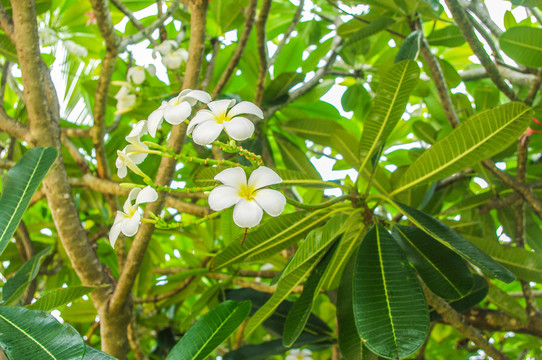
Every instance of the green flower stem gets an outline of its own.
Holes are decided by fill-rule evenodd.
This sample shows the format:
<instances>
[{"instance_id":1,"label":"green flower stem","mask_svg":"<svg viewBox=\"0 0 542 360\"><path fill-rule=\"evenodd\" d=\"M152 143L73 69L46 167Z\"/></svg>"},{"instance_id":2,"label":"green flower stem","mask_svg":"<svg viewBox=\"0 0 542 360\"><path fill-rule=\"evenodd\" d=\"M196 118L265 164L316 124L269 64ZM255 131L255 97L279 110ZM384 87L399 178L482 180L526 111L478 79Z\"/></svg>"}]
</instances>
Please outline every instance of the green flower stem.
<instances>
[{"instance_id":1,"label":"green flower stem","mask_svg":"<svg viewBox=\"0 0 542 360\"><path fill-rule=\"evenodd\" d=\"M189 162L207 165L227 166L234 167L240 166L247 170L252 169L249 167L243 166L238 163L222 159L223 160L205 159L201 159L197 157L189 156L181 154L175 154L172 149L168 148L169 147L159 145L151 142L144 142L147 146L162 150L161 151L153 152L162 156L169 157L173 158L179 161Z\"/></svg>"},{"instance_id":2,"label":"green flower stem","mask_svg":"<svg viewBox=\"0 0 542 360\"><path fill-rule=\"evenodd\" d=\"M255 167L263 165L263 161L260 155L256 155L255 153L248 151L250 150L245 149L240 146L235 145L234 140L229 143L224 143L216 140L213 144L219 147L223 151L227 153L237 153L242 156L246 158Z\"/></svg>"},{"instance_id":3,"label":"green flower stem","mask_svg":"<svg viewBox=\"0 0 542 360\"><path fill-rule=\"evenodd\" d=\"M309 210L315 210L325 208L330 206L336 203L341 202L350 198L350 195L342 195L344 196L336 197L328 201L318 204L305 204L297 201L290 198L286 197L287 203L294 206L298 208Z\"/></svg>"},{"instance_id":4,"label":"green flower stem","mask_svg":"<svg viewBox=\"0 0 542 360\"><path fill-rule=\"evenodd\" d=\"M180 222L171 224L166 223L163 218L157 219L159 220L145 219L150 223L154 223L157 228L167 230L183 228L185 227L194 225L195 226L199 225L207 221L218 217L228 209L217 211L203 218L194 221L190 221L184 224Z\"/></svg>"}]
</instances>

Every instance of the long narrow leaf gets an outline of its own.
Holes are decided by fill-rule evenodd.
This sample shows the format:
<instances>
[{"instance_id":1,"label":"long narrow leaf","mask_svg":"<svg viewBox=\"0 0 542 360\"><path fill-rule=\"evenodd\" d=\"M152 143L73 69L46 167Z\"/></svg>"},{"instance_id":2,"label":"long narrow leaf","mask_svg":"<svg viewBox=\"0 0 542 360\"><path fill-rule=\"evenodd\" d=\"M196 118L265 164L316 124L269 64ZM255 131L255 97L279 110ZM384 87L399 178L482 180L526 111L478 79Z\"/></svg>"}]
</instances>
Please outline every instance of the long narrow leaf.
<instances>
[{"instance_id":1,"label":"long narrow leaf","mask_svg":"<svg viewBox=\"0 0 542 360\"><path fill-rule=\"evenodd\" d=\"M532 109L520 102L513 102L491 109L477 113L462 123L448 135L440 140L420 156L412 164L401 179L398 186L389 196L399 193L417 185L440 179L458 172L481 161L490 157L506 148L524 132L531 120Z\"/></svg>"},{"instance_id":2,"label":"long narrow leaf","mask_svg":"<svg viewBox=\"0 0 542 360\"><path fill-rule=\"evenodd\" d=\"M36 310L50 311L78 299L92 291L94 288L92 287L78 286L70 286L72 287L58 289L47 292L40 297L37 301L27 307L31 309Z\"/></svg>"},{"instance_id":3,"label":"long narrow leaf","mask_svg":"<svg viewBox=\"0 0 542 360\"><path fill-rule=\"evenodd\" d=\"M173 348L166 359L169 360L201 360L205 359L228 337L237 329L249 314L251 305L249 301L238 302L227 300L216 307L208 313L203 316L196 322Z\"/></svg>"},{"instance_id":4,"label":"long narrow leaf","mask_svg":"<svg viewBox=\"0 0 542 360\"><path fill-rule=\"evenodd\" d=\"M439 220L420 211L398 202L389 201L401 212L408 217L413 224L444 245L452 250L483 271L503 281L508 283L516 279L513 273L501 265L490 256L484 252Z\"/></svg>"},{"instance_id":5,"label":"long narrow leaf","mask_svg":"<svg viewBox=\"0 0 542 360\"><path fill-rule=\"evenodd\" d=\"M3 185L2 194L0 201L0 254L2 253L17 227L37 188L56 159L58 153L55 148L45 148L37 147L29 150L13 168L8 171Z\"/></svg>"},{"instance_id":6,"label":"long narrow leaf","mask_svg":"<svg viewBox=\"0 0 542 360\"><path fill-rule=\"evenodd\" d=\"M32 310L21 307L16 307L2 306L0 309L0 345L9 359L26 360L80 360L83 356L85 352L85 344L80 336L74 328L67 324L61 324L51 315L45 312Z\"/></svg>"},{"instance_id":7,"label":"long narrow leaf","mask_svg":"<svg viewBox=\"0 0 542 360\"><path fill-rule=\"evenodd\" d=\"M419 76L419 69L415 61L409 60L405 60L396 64L384 75L379 84L373 106L365 122L360 144L360 150L361 160L360 173L365 168L376 151L383 146L387 138L395 127L400 119L405 109L410 94L415 87Z\"/></svg>"},{"instance_id":8,"label":"long narrow leaf","mask_svg":"<svg viewBox=\"0 0 542 360\"><path fill-rule=\"evenodd\" d=\"M422 346L429 332L429 322L428 309L425 297L413 271L404 257L398 245L386 229L379 225L375 225L364 238L357 254L353 283L354 315L357 329L369 349L379 355L388 358L400 359L409 356Z\"/></svg>"}]
</instances>

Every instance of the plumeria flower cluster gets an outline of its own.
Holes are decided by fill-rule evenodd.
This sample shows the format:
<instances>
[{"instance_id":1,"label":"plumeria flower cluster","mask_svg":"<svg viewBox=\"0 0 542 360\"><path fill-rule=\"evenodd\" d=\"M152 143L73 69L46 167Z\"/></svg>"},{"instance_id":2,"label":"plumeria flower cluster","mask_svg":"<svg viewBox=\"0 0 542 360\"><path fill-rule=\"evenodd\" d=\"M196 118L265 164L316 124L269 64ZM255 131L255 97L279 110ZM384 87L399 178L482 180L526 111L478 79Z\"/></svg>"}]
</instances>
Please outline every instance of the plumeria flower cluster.
<instances>
[{"instance_id":1,"label":"plumeria flower cluster","mask_svg":"<svg viewBox=\"0 0 542 360\"><path fill-rule=\"evenodd\" d=\"M312 354L311 350L307 349L300 350L298 349L293 349L288 352L288 354L285 360L312 360Z\"/></svg>"},{"instance_id":2,"label":"plumeria flower cluster","mask_svg":"<svg viewBox=\"0 0 542 360\"><path fill-rule=\"evenodd\" d=\"M157 52L161 54L161 60L163 65L169 69L174 70L178 69L182 64L187 62L189 53L184 49L179 47L176 41L172 40L166 40L154 48L153 55L155 57Z\"/></svg>"},{"instance_id":3,"label":"plumeria flower cluster","mask_svg":"<svg viewBox=\"0 0 542 360\"><path fill-rule=\"evenodd\" d=\"M214 142L224 130L232 140L229 144L219 143L222 149L229 152L234 151L250 160L253 165L259 167L252 171L248 179L244 168L228 160L227 165L234 166L220 172L213 178L222 184L211 189L208 199L209 207L217 213L233 206L233 220L239 227L247 229L260 225L264 212L274 217L279 216L285 208L287 198L280 192L268 187L283 182L278 174L269 168L260 165L262 159L247 150L236 146L234 140L241 141L247 139L253 135L255 127L253 123L248 117L252 116L263 119L264 115L261 109L253 103L246 101L238 102L229 99L213 101L208 93L200 90L186 89L170 100L162 102L159 108L153 111L146 120L142 120L135 124L131 132L126 138L129 144L121 151L117 151L118 157L116 164L118 177L126 177L128 168L144 178L145 182L153 186L151 179L136 166L143 162L149 153L172 157L184 161L196 161L181 154L170 153L162 146L149 142L144 142L140 139L147 134L155 138L163 120L173 125L188 122L187 132L192 135L193 142L200 145L208 145ZM138 209L139 204L157 200L157 193L153 187L148 186L142 190L137 187L131 191L123 211L118 213L110 233L110 240L113 245L121 232L128 237L134 235L141 219ZM201 109L189 120L193 108L198 102L207 105L207 109ZM200 159L199 163L225 165L225 160ZM140 81L140 68L130 72L129 76L133 82ZM160 219L156 216L153 220L159 223Z\"/></svg>"},{"instance_id":4,"label":"plumeria flower cluster","mask_svg":"<svg viewBox=\"0 0 542 360\"><path fill-rule=\"evenodd\" d=\"M117 211L116 217L109 233L109 242L113 248L121 232L126 236L133 236L136 234L140 224L141 218L139 205L144 203L155 202L158 198L158 194L155 189L149 186L142 189L140 188L135 188L131 190L123 207L123 211Z\"/></svg>"},{"instance_id":5,"label":"plumeria flower cluster","mask_svg":"<svg viewBox=\"0 0 542 360\"><path fill-rule=\"evenodd\" d=\"M141 84L145 81L147 72L153 78L156 74L156 69L154 65L150 64L150 65L144 67L140 66L134 66L129 68L127 72L127 81L131 82L137 85Z\"/></svg>"}]
</instances>

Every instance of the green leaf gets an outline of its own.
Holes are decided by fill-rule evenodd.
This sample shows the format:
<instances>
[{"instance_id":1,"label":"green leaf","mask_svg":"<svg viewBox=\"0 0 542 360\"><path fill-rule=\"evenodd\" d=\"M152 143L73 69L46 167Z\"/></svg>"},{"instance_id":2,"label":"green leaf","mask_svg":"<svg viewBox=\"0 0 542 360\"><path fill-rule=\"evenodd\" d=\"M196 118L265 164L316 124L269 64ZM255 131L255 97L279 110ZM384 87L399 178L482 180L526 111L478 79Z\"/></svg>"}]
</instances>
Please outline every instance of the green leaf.
<instances>
[{"instance_id":1,"label":"green leaf","mask_svg":"<svg viewBox=\"0 0 542 360\"><path fill-rule=\"evenodd\" d=\"M270 299L261 307L256 312L247 323L245 334L246 337L253 332L260 324L269 317L280 304L291 292L291 291L303 281L307 275L317 263L324 254L321 252L311 261L305 262L290 271L285 277L284 274L280 278L275 291Z\"/></svg>"},{"instance_id":2,"label":"green leaf","mask_svg":"<svg viewBox=\"0 0 542 360\"><path fill-rule=\"evenodd\" d=\"M366 228L359 215L348 220L350 224L357 222L354 226L350 227L341 238L337 244L337 248L333 254L330 264L323 278L323 288L326 290L331 290L336 288L339 284L346 265L361 242L366 231Z\"/></svg>"},{"instance_id":3,"label":"green leaf","mask_svg":"<svg viewBox=\"0 0 542 360\"><path fill-rule=\"evenodd\" d=\"M379 355L388 358L398 359L406 357L412 354L422 346L429 332L429 321L428 310L424 294L413 270L409 265L396 242L386 229L379 225L375 225L367 233L358 251L354 272L353 289L353 305L355 322L360 336L364 339L364 343L370 350Z\"/></svg>"},{"instance_id":4,"label":"green leaf","mask_svg":"<svg viewBox=\"0 0 542 360\"><path fill-rule=\"evenodd\" d=\"M542 0L511 0L511 3L516 6L533 7L538 7L542 6Z\"/></svg>"},{"instance_id":5,"label":"green leaf","mask_svg":"<svg viewBox=\"0 0 542 360\"><path fill-rule=\"evenodd\" d=\"M74 328L67 324L61 324L51 315L45 312L32 310L21 307L7 307L2 306L0 309L0 346L9 359L26 360L80 360L83 356L85 352L85 345L81 337Z\"/></svg>"},{"instance_id":6,"label":"green leaf","mask_svg":"<svg viewBox=\"0 0 542 360\"><path fill-rule=\"evenodd\" d=\"M322 223L329 215L325 210L309 213L304 211L283 215L279 217L268 220L253 230L249 231L243 245L240 245L240 238L234 239L232 243L228 246L215 257L212 265L213 269L219 269L229 265L240 261L249 256L254 259L259 259L264 258L281 250L290 246L298 240L303 237L314 227Z\"/></svg>"},{"instance_id":7,"label":"green leaf","mask_svg":"<svg viewBox=\"0 0 542 360\"><path fill-rule=\"evenodd\" d=\"M497 242L482 238L471 236L466 236L467 239L486 253L493 257L497 261L514 273L519 278L526 281L542 282L542 256L537 253L528 251L522 248L505 246L501 245Z\"/></svg>"},{"instance_id":8,"label":"green leaf","mask_svg":"<svg viewBox=\"0 0 542 360\"><path fill-rule=\"evenodd\" d=\"M31 309L36 310L50 311L74 301L91 292L94 288L93 287L79 286L71 286L67 288L62 288L50 291L43 294L37 301L27 307Z\"/></svg>"},{"instance_id":9,"label":"green leaf","mask_svg":"<svg viewBox=\"0 0 542 360\"><path fill-rule=\"evenodd\" d=\"M353 310L353 277L355 261L356 257L351 257L343 272L337 295L337 313L338 335L338 342L340 350L345 359L354 360L363 360L362 352L363 344L357 330Z\"/></svg>"},{"instance_id":10,"label":"green leaf","mask_svg":"<svg viewBox=\"0 0 542 360\"><path fill-rule=\"evenodd\" d=\"M500 36L499 41L500 47L505 53L507 55L519 64L532 67L542 67L542 28L519 26L508 30Z\"/></svg>"},{"instance_id":11,"label":"green leaf","mask_svg":"<svg viewBox=\"0 0 542 360\"><path fill-rule=\"evenodd\" d=\"M444 28L437 30L433 31L427 38L429 45L434 46L457 47L462 45L465 43L465 39L463 35L458 27L454 25L451 25Z\"/></svg>"},{"instance_id":12,"label":"green leaf","mask_svg":"<svg viewBox=\"0 0 542 360\"><path fill-rule=\"evenodd\" d=\"M364 39L373 35L385 29L395 23L394 19L386 17L382 17L373 21L369 24L356 31L349 36L343 45L343 48L345 48L363 40Z\"/></svg>"},{"instance_id":13,"label":"green leaf","mask_svg":"<svg viewBox=\"0 0 542 360\"><path fill-rule=\"evenodd\" d=\"M282 340L283 345L290 348L297 340L301 334L308 320L313 308L314 300L322 287L322 276L328 268L334 250L332 247L311 273L304 285L302 293L290 310L286 318Z\"/></svg>"},{"instance_id":14,"label":"green leaf","mask_svg":"<svg viewBox=\"0 0 542 360\"><path fill-rule=\"evenodd\" d=\"M90 346L86 345L86 349L85 354L82 360L115 360L117 359L109 355Z\"/></svg>"},{"instance_id":15,"label":"green leaf","mask_svg":"<svg viewBox=\"0 0 542 360\"><path fill-rule=\"evenodd\" d=\"M454 252L438 242L422 230L415 227L405 226L394 226L392 233L400 246L406 254L407 258L414 266L425 284L436 294L446 299L453 300L461 298L468 294L472 289L474 282L473 277L466 264L461 257Z\"/></svg>"},{"instance_id":16,"label":"green leaf","mask_svg":"<svg viewBox=\"0 0 542 360\"><path fill-rule=\"evenodd\" d=\"M485 278L477 274L473 274L474 278L474 286L472 290L468 295L463 298L449 303L457 312L464 312L470 309L475 306L479 303L487 296L489 287L487 282ZM438 321L442 319L440 315L434 310L430 310L430 318L431 322Z\"/></svg>"},{"instance_id":17,"label":"green leaf","mask_svg":"<svg viewBox=\"0 0 542 360\"><path fill-rule=\"evenodd\" d=\"M283 73L273 80L265 90L263 99L264 103L269 104L273 104L285 101L288 95L288 90L297 84L303 81L305 74L294 72L286 72L288 73Z\"/></svg>"},{"instance_id":18,"label":"green leaf","mask_svg":"<svg viewBox=\"0 0 542 360\"><path fill-rule=\"evenodd\" d=\"M48 247L40 252L40 253L34 256L21 266L14 275L7 280L2 290L2 297L4 301L3 305L14 305L20 297L24 294L28 286L37 275L42 261L46 255L48 255L51 249Z\"/></svg>"},{"instance_id":19,"label":"green leaf","mask_svg":"<svg viewBox=\"0 0 542 360\"><path fill-rule=\"evenodd\" d=\"M400 212L407 216L410 221L416 226L441 243L483 271L507 283L512 282L515 278L514 274L498 263L490 256L475 246L441 221L418 210L403 204L389 200Z\"/></svg>"},{"instance_id":20,"label":"green leaf","mask_svg":"<svg viewBox=\"0 0 542 360\"><path fill-rule=\"evenodd\" d=\"M432 144L436 141L438 133L433 126L424 121L418 120L412 124L412 130L415 136L419 139L427 143L428 144Z\"/></svg>"},{"instance_id":21,"label":"green leaf","mask_svg":"<svg viewBox=\"0 0 542 360\"><path fill-rule=\"evenodd\" d=\"M319 175L314 166L307 157L304 151L298 147L287 138L279 134L275 133L274 136L279 149L286 168L298 171L302 173L308 174L312 177Z\"/></svg>"},{"instance_id":22,"label":"green leaf","mask_svg":"<svg viewBox=\"0 0 542 360\"><path fill-rule=\"evenodd\" d=\"M422 35L422 33L416 30L409 34L401 45L393 63L397 63L404 60L414 60L418 57Z\"/></svg>"},{"instance_id":23,"label":"green leaf","mask_svg":"<svg viewBox=\"0 0 542 360\"><path fill-rule=\"evenodd\" d=\"M331 146L331 137L336 127L342 127L332 120L323 118L301 118L299 119L294 119L281 124L281 129L288 131L303 139L307 139L324 146Z\"/></svg>"},{"instance_id":24,"label":"green leaf","mask_svg":"<svg viewBox=\"0 0 542 360\"><path fill-rule=\"evenodd\" d=\"M527 322L527 317L525 309L521 306L517 299L513 298L506 292L494 285L489 287L489 291L487 297L489 301L490 301L503 311L525 323Z\"/></svg>"},{"instance_id":25,"label":"green leaf","mask_svg":"<svg viewBox=\"0 0 542 360\"><path fill-rule=\"evenodd\" d=\"M355 111L360 110L361 114L365 114L367 110L371 105L372 99L368 91L360 83L356 83L348 87L341 98L341 105L345 111ZM328 128L328 133L334 130L334 128Z\"/></svg>"},{"instance_id":26,"label":"green leaf","mask_svg":"<svg viewBox=\"0 0 542 360\"><path fill-rule=\"evenodd\" d=\"M443 178L449 176L492 156L505 149L523 133L531 121L532 116L531 109L527 106L518 102L512 102L492 109L477 113L462 123L448 135L440 140L420 156L416 160L408 169L400 181L398 186L390 195L399 193L414 186Z\"/></svg>"},{"instance_id":27,"label":"green leaf","mask_svg":"<svg viewBox=\"0 0 542 360\"><path fill-rule=\"evenodd\" d=\"M34 193L41 182L56 159L58 151L54 148L45 148L37 147L29 150L13 168L8 171L3 183L2 195L0 198L0 254L2 253L10 240L20 221Z\"/></svg>"},{"instance_id":28,"label":"green leaf","mask_svg":"<svg viewBox=\"0 0 542 360\"><path fill-rule=\"evenodd\" d=\"M205 359L225 340L241 325L250 312L251 305L249 301L239 302L227 300L222 303L200 318L187 332L173 348L166 359L173 360L201 360Z\"/></svg>"},{"instance_id":29,"label":"green leaf","mask_svg":"<svg viewBox=\"0 0 542 360\"><path fill-rule=\"evenodd\" d=\"M309 233L304 241L300 243L296 252L283 271L277 284L277 287L273 295L252 317L248 323L246 333L250 335L264 320L268 318L277 307L288 295L307 275L318 263L337 236L343 231L343 224L346 218L345 214L337 214L328 221L324 226L313 230Z\"/></svg>"},{"instance_id":30,"label":"green leaf","mask_svg":"<svg viewBox=\"0 0 542 360\"><path fill-rule=\"evenodd\" d=\"M0 34L0 54L4 56L8 61L15 63L19 62L18 61L16 49L14 45L11 41L6 35L2 34Z\"/></svg>"},{"instance_id":31,"label":"green leaf","mask_svg":"<svg viewBox=\"0 0 542 360\"><path fill-rule=\"evenodd\" d=\"M360 143L361 164L360 169L361 173L374 154L381 148L401 117L405 109L410 94L416 85L419 75L419 69L415 61L407 60L395 64L383 77L379 83L375 98L373 102L373 106L365 121L364 127Z\"/></svg>"},{"instance_id":32,"label":"green leaf","mask_svg":"<svg viewBox=\"0 0 542 360\"><path fill-rule=\"evenodd\" d=\"M332 144L332 148L336 149L343 157L346 162L355 168L359 168L359 140L357 139L345 130L341 129L337 129L332 133L331 140Z\"/></svg>"}]
</instances>

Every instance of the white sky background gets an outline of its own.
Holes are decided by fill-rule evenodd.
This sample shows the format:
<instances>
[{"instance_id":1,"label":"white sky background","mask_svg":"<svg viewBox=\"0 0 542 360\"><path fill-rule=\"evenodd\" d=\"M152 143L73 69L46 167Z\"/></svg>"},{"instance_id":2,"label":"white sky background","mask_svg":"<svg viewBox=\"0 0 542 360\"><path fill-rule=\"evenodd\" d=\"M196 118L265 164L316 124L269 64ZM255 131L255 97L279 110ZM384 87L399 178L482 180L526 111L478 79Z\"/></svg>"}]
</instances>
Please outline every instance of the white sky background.
<instances>
[{"instance_id":1,"label":"white sky background","mask_svg":"<svg viewBox=\"0 0 542 360\"><path fill-rule=\"evenodd\" d=\"M162 81L167 82L167 72L165 67L161 63L159 54L155 60L152 56L152 49L148 47L150 41L146 40L138 44L133 45L128 48L132 53L135 64L142 66L154 64L157 70L157 77ZM358 175L355 169L336 171L331 170L336 160L323 156L320 158L312 157L311 161L325 181L342 179L348 174L353 180ZM511 3L503 0L486 0L485 2L495 23L504 30L503 20L506 10L511 10ZM331 104L338 109L342 116L347 118L351 118L353 112L346 112L342 109L341 98L347 87L339 85L335 85L320 99ZM157 14L157 7L155 5L133 14L138 18L142 18L148 16ZM526 18L527 14L525 9L521 7L517 7L512 12L518 22ZM312 7L312 3L310 0L305 2L305 13L302 20L307 20L315 16L309 12ZM61 100L66 89L61 81L57 81L55 85L59 94ZM52 66L52 75L53 79L62 79L60 75L60 66ZM341 189L329 189L325 191L325 195L342 195ZM225 42L236 41L236 36L235 32L226 33ZM125 17L122 22L115 27L122 32L129 20ZM180 21L169 19L166 24L172 21L178 31L180 28ZM359 15L363 7L359 6L354 9L348 11ZM275 50L275 46L269 42L269 53L272 54ZM342 21L348 21L350 17L346 15ZM158 38L158 29L152 37ZM344 80L339 77L336 81L337 84ZM325 149L323 153L329 153L331 149ZM295 4L300 3L295 0L290 0ZM471 60L476 61L475 56ZM81 102L80 106L85 106Z\"/></svg>"}]
</instances>

